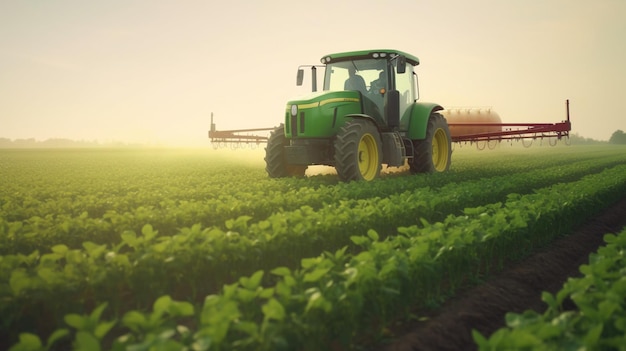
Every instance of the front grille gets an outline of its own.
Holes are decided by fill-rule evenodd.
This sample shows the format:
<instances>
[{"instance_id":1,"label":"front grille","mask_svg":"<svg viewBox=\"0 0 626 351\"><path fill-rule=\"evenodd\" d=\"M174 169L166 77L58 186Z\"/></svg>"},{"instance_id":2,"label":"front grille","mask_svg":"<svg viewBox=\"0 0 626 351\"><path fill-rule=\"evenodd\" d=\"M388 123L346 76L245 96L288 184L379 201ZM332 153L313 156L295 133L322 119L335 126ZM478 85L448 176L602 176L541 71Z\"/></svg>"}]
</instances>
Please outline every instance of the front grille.
<instances>
[{"instance_id":1,"label":"front grille","mask_svg":"<svg viewBox=\"0 0 626 351\"><path fill-rule=\"evenodd\" d=\"M295 116L291 116L290 125L291 133L292 137L296 137L298 133L297 126L297 117Z\"/></svg>"}]
</instances>

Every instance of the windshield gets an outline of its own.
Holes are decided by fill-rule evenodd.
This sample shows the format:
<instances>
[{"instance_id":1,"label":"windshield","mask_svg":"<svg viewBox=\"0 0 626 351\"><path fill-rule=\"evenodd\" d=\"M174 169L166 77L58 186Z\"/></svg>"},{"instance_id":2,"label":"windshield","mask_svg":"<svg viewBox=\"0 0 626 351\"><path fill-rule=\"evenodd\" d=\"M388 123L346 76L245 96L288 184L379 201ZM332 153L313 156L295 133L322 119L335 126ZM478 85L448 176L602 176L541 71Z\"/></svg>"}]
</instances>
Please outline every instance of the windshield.
<instances>
[{"instance_id":1,"label":"windshield","mask_svg":"<svg viewBox=\"0 0 626 351\"><path fill-rule=\"evenodd\" d=\"M386 72L387 61L384 59L366 59L368 60L346 61L329 64L325 72L324 91L358 90L364 93L370 92L372 88L377 89L383 87L387 89Z\"/></svg>"},{"instance_id":2,"label":"windshield","mask_svg":"<svg viewBox=\"0 0 626 351\"><path fill-rule=\"evenodd\" d=\"M343 91L347 90L360 91L363 97L365 102L370 102L374 104L379 112L371 112L382 115L384 109L386 92L392 88L398 91L400 96L400 115L403 115L406 110L415 102L416 91L415 89L416 85L412 65L407 65L404 73L400 74L396 74L394 66L390 75L387 67L391 67L386 59L365 59L361 60L346 61L327 64L325 72L324 87L324 91ZM364 109L368 110L367 105Z\"/></svg>"}]
</instances>

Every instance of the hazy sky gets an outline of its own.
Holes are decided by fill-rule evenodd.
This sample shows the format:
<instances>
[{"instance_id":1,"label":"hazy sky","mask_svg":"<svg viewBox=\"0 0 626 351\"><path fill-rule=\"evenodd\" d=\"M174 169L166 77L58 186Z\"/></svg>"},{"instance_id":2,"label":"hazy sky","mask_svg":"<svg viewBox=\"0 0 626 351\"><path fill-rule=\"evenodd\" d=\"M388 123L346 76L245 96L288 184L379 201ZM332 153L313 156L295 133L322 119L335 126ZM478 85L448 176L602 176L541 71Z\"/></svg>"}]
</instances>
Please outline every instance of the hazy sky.
<instances>
[{"instance_id":1,"label":"hazy sky","mask_svg":"<svg viewBox=\"0 0 626 351\"><path fill-rule=\"evenodd\" d=\"M559 122L565 118L565 100L570 98L573 133L606 141L616 129L626 130L625 106L626 94L626 0L422 0L372 1L368 0L260 1L57 0L1 0L0 5L0 138L69 138L79 140L146 142L192 145L206 145L211 111L215 114L218 129L272 127L282 122L286 101L305 93L295 85L296 70L299 64L318 64L321 56L335 52L376 48L394 48L419 56L420 99L448 106L492 106L505 122Z\"/></svg>"}]
</instances>

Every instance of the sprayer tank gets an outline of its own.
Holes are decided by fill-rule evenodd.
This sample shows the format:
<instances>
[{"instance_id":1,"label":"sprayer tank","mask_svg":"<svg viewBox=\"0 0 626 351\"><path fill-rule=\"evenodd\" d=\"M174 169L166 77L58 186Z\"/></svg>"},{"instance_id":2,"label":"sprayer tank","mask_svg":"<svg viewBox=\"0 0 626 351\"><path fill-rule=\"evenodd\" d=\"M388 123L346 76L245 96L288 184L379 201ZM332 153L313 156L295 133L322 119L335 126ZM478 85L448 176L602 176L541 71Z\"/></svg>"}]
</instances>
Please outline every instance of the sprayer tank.
<instances>
[{"instance_id":1,"label":"sprayer tank","mask_svg":"<svg viewBox=\"0 0 626 351\"><path fill-rule=\"evenodd\" d=\"M501 119L497 113L490 108L453 108L441 111L441 113L446 119L449 126L450 133L452 137L456 137L464 135L468 135L488 133L502 132ZM486 125L454 125L456 124L488 124Z\"/></svg>"}]
</instances>

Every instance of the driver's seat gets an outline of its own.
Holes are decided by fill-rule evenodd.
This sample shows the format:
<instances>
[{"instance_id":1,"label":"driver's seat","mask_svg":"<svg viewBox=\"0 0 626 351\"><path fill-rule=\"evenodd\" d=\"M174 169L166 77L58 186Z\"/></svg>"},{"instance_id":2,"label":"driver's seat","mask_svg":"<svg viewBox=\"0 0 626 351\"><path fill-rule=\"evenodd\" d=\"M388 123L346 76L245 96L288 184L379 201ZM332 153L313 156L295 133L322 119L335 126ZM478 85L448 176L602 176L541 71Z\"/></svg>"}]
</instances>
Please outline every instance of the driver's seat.
<instances>
[{"instance_id":1,"label":"driver's seat","mask_svg":"<svg viewBox=\"0 0 626 351\"><path fill-rule=\"evenodd\" d=\"M344 86L344 90L355 90L360 91L364 95L367 91L366 85L365 81L362 76L355 74L350 77L345 81Z\"/></svg>"}]
</instances>

